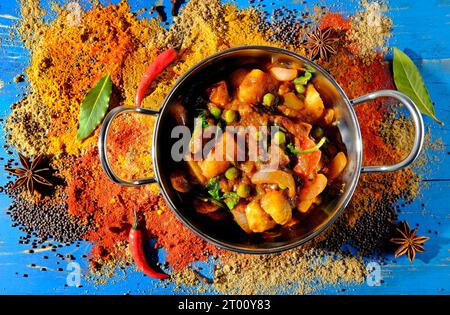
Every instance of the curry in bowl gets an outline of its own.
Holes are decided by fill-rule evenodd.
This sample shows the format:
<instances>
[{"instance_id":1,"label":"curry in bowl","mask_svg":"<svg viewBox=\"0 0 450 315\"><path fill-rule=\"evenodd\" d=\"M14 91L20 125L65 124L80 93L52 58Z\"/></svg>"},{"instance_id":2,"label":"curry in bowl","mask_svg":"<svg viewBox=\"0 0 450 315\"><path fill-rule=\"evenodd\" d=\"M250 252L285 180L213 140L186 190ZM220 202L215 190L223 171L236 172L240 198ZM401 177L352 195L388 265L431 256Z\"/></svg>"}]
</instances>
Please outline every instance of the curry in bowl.
<instances>
[{"instance_id":1,"label":"curry in bowl","mask_svg":"<svg viewBox=\"0 0 450 315\"><path fill-rule=\"evenodd\" d=\"M170 181L173 188L192 203L194 211L213 220L232 220L246 233L272 233L281 228L288 228L302 224L315 209L319 209L325 198L336 198L344 189L341 175L347 164L347 154L337 127L335 111L320 94L314 83L315 70L307 66L273 60L264 64L235 68L218 81L213 82L200 93L181 100L169 109L178 124L189 128L190 134L186 147L182 152L182 160L178 160L170 174Z\"/></svg>"}]
</instances>

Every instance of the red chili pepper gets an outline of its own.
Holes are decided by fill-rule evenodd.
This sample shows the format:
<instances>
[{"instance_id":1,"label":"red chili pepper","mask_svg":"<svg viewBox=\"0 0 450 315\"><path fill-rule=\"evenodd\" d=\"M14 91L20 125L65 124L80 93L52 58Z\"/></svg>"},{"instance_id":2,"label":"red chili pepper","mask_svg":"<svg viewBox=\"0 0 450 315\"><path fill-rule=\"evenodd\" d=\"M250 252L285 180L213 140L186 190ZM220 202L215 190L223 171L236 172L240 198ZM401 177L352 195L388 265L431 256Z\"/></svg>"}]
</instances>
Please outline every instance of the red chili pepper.
<instances>
[{"instance_id":1,"label":"red chili pepper","mask_svg":"<svg viewBox=\"0 0 450 315\"><path fill-rule=\"evenodd\" d=\"M158 75L169 65L177 58L177 52L172 48L164 51L156 57L155 61L149 66L140 82L139 86L137 90L136 99L136 106L139 107L148 88Z\"/></svg>"},{"instance_id":2,"label":"red chili pepper","mask_svg":"<svg viewBox=\"0 0 450 315\"><path fill-rule=\"evenodd\" d=\"M139 270L140 270L150 277L158 279L164 279L168 278L168 274L160 273L152 269L148 264L146 260L144 251L143 246L143 242L142 231L138 227L137 223L136 212L134 212L134 223L130 231L129 236L129 245L130 249L133 259L137 266Z\"/></svg>"}]
</instances>

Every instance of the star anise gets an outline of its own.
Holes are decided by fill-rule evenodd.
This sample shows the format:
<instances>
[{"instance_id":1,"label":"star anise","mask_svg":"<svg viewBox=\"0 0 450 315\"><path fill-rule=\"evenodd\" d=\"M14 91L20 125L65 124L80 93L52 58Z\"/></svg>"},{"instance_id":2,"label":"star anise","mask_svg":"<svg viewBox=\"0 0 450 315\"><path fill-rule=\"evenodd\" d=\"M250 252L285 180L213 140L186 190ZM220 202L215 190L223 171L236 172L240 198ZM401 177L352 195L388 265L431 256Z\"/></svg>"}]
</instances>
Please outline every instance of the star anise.
<instances>
[{"instance_id":1,"label":"star anise","mask_svg":"<svg viewBox=\"0 0 450 315\"><path fill-rule=\"evenodd\" d=\"M327 28L323 29L317 29L313 32L306 35L307 38L306 47L309 53L309 58L312 60L318 57L324 60L327 60L331 54L336 54L336 44L339 40L339 34L332 28Z\"/></svg>"},{"instance_id":2,"label":"star anise","mask_svg":"<svg viewBox=\"0 0 450 315\"><path fill-rule=\"evenodd\" d=\"M10 189L14 189L25 186L29 192L33 192L36 188L36 184L39 184L47 186L53 186L46 178L41 176L50 170L49 168L39 168L45 158L42 154L38 155L34 160L30 162L29 159L24 156L20 153L18 153L20 163L22 167L14 168L5 168L8 172L18 177Z\"/></svg>"},{"instance_id":3,"label":"star anise","mask_svg":"<svg viewBox=\"0 0 450 315\"><path fill-rule=\"evenodd\" d=\"M414 260L417 252L425 252L423 245L430 238L423 236L416 236L417 229L418 228L411 230L407 222L405 220L402 224L402 229L398 228L396 229L400 234L401 237L395 238L391 238L390 242L400 245L398 249L396 250L395 255L396 258L402 255L406 253L411 263Z\"/></svg>"}]
</instances>

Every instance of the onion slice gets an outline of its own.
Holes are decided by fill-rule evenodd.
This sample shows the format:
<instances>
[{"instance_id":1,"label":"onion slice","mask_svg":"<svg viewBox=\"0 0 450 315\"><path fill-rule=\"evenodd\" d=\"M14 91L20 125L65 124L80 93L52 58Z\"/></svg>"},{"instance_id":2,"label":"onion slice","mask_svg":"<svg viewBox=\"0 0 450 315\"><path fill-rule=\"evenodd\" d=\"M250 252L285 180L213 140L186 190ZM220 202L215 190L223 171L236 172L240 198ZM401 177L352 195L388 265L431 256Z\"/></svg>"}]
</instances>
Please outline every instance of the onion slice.
<instances>
[{"instance_id":1,"label":"onion slice","mask_svg":"<svg viewBox=\"0 0 450 315\"><path fill-rule=\"evenodd\" d=\"M277 184L287 188L289 193L289 197L292 198L295 196L296 190L295 181L293 177L290 173L281 170L269 169L264 169L257 172L252 176L251 180L253 184Z\"/></svg>"},{"instance_id":2,"label":"onion slice","mask_svg":"<svg viewBox=\"0 0 450 315\"><path fill-rule=\"evenodd\" d=\"M298 73L296 69L291 69L279 67L272 67L270 70L270 72L274 78L280 81L290 81L294 80L297 76Z\"/></svg>"}]
</instances>

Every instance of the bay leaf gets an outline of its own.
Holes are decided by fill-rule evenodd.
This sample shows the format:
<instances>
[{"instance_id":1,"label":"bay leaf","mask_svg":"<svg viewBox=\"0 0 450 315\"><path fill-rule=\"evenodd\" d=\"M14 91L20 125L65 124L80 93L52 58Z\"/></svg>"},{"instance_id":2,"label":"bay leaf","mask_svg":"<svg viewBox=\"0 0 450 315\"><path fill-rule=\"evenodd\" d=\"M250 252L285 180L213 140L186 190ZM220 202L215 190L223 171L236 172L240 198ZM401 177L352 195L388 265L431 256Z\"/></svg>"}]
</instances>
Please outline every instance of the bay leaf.
<instances>
[{"instance_id":1,"label":"bay leaf","mask_svg":"<svg viewBox=\"0 0 450 315\"><path fill-rule=\"evenodd\" d=\"M79 119L79 126L77 135L77 139L81 141L87 138L98 126L104 117L109 106L109 102L112 91L112 82L109 74L100 79L96 85L87 93L80 106Z\"/></svg>"},{"instance_id":2,"label":"bay leaf","mask_svg":"<svg viewBox=\"0 0 450 315\"><path fill-rule=\"evenodd\" d=\"M432 101L423 79L418 69L412 60L402 51L397 48L394 48L393 68L394 74L394 81L398 90L411 98L422 113L429 116L442 125L444 123L437 119Z\"/></svg>"}]
</instances>

